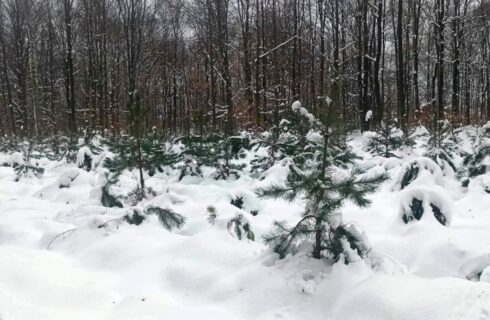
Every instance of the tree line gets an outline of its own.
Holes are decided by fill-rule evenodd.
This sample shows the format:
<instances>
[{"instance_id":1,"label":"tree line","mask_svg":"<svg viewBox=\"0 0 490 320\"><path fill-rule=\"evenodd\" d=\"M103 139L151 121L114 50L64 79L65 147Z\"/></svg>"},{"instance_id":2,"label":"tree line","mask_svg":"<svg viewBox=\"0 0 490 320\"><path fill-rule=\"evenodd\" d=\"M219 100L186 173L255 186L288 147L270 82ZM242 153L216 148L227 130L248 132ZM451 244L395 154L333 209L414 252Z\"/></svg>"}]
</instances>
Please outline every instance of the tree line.
<instances>
[{"instance_id":1,"label":"tree line","mask_svg":"<svg viewBox=\"0 0 490 320\"><path fill-rule=\"evenodd\" d=\"M273 127L290 109L291 102L298 99L310 107L312 114L319 117L327 107L333 105L346 129L370 129L386 119L395 120L402 129L417 123L428 125L447 118L457 124L477 124L490 119L490 2L480 0L192 0L0 0L0 134L30 137L69 134L73 136L86 129L115 136L131 128L131 105L140 104L143 131L155 130L163 135L224 132L230 134L242 129L259 131Z\"/></svg>"}]
</instances>

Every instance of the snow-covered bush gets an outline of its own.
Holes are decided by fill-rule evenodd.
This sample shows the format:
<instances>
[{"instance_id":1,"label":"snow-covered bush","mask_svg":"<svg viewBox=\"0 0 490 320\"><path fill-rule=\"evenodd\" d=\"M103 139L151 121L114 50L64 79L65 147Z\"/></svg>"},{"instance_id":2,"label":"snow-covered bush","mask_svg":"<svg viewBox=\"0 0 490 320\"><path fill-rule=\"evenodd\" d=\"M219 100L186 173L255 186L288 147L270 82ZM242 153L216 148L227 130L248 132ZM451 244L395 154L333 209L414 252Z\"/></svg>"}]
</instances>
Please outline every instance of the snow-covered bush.
<instances>
[{"instance_id":1,"label":"snow-covered bush","mask_svg":"<svg viewBox=\"0 0 490 320\"><path fill-rule=\"evenodd\" d=\"M29 178L34 177L39 178L43 175L44 171L44 168L38 166L37 164L35 165L29 163L25 163L19 165L15 167L16 178L16 182L22 178Z\"/></svg>"},{"instance_id":2,"label":"snow-covered bush","mask_svg":"<svg viewBox=\"0 0 490 320\"><path fill-rule=\"evenodd\" d=\"M14 152L12 153L18 152L21 150L18 137L17 137L13 135L9 136L10 135L2 135L4 136L0 136L0 152L5 153L9 153Z\"/></svg>"},{"instance_id":3,"label":"snow-covered bush","mask_svg":"<svg viewBox=\"0 0 490 320\"><path fill-rule=\"evenodd\" d=\"M94 158L94 156L92 152L89 147L85 145L78 150L76 162L79 168L83 168L88 172L92 170L92 165Z\"/></svg>"},{"instance_id":4,"label":"snow-covered bush","mask_svg":"<svg viewBox=\"0 0 490 320\"><path fill-rule=\"evenodd\" d=\"M33 177L40 178L44 172L44 168L40 167L38 163L32 163L32 158L38 158L39 155L37 154L33 156L34 145L32 141L24 141L21 149L22 153L18 152L14 152L9 158L9 162L14 169L16 176L16 181L18 181L22 178L29 178Z\"/></svg>"},{"instance_id":5,"label":"snow-covered bush","mask_svg":"<svg viewBox=\"0 0 490 320\"><path fill-rule=\"evenodd\" d=\"M250 137L243 133L242 135L226 137L218 135L200 136L191 135L186 137L181 138L185 146L185 150L181 152L180 156L186 159L191 159L197 166L194 171L201 171L201 166L206 166L216 168L212 178L219 180L225 180L231 177L238 179L245 165L238 165L232 161L243 156L245 150L250 147Z\"/></svg>"},{"instance_id":6,"label":"snow-covered bush","mask_svg":"<svg viewBox=\"0 0 490 320\"><path fill-rule=\"evenodd\" d=\"M62 189L63 188L69 188L71 184L80 174L80 173L79 169L78 169L73 168L61 174L57 180L57 184L58 188Z\"/></svg>"},{"instance_id":7,"label":"snow-covered bush","mask_svg":"<svg viewBox=\"0 0 490 320\"><path fill-rule=\"evenodd\" d=\"M109 182L107 183L101 187L101 204L105 207L117 207L122 208L123 206L121 196L117 195L114 195L111 191L111 186L116 182Z\"/></svg>"},{"instance_id":8,"label":"snow-covered bush","mask_svg":"<svg viewBox=\"0 0 490 320\"><path fill-rule=\"evenodd\" d=\"M237 214L234 218L230 219L227 223L227 228L229 232L239 240L242 240L243 238L247 238L248 240L255 241L255 236L252 230L249 221L242 215L244 214Z\"/></svg>"},{"instance_id":9,"label":"snow-covered bush","mask_svg":"<svg viewBox=\"0 0 490 320\"><path fill-rule=\"evenodd\" d=\"M465 157L463 161L463 166L459 172L459 176L461 180L464 187L467 187L470 182L470 180L478 176L483 175L490 172L490 143L486 143L477 147L476 146L474 153L471 154Z\"/></svg>"},{"instance_id":10,"label":"snow-covered bush","mask_svg":"<svg viewBox=\"0 0 490 320\"><path fill-rule=\"evenodd\" d=\"M450 225L452 218L452 203L451 199L442 193L444 190L439 191L428 187L412 187L403 191L401 195L400 216L404 223L408 223L415 220L421 220L429 215L425 213L431 212L437 221L444 226Z\"/></svg>"},{"instance_id":11,"label":"snow-covered bush","mask_svg":"<svg viewBox=\"0 0 490 320\"><path fill-rule=\"evenodd\" d=\"M291 157L298 153L304 146L301 142L304 138L302 140L300 133L304 125L294 119L282 119L279 123L272 128L272 132L267 132L260 134L251 144L254 152L254 157L251 162L251 171L261 173L266 171L276 163L287 157Z\"/></svg>"},{"instance_id":12,"label":"snow-covered bush","mask_svg":"<svg viewBox=\"0 0 490 320\"><path fill-rule=\"evenodd\" d=\"M356 259L356 255L362 258L366 257L371 250L371 246L368 240L366 233L362 231L353 223L341 225L338 228L338 232L335 233L336 241L332 241L330 250L339 256L344 255L344 259L345 263L357 260Z\"/></svg>"},{"instance_id":13,"label":"snow-covered bush","mask_svg":"<svg viewBox=\"0 0 490 320\"><path fill-rule=\"evenodd\" d=\"M394 122L387 122L389 123L382 122L380 126L373 132L369 131L364 133L364 136L366 140L366 149L371 152L377 155L387 158L392 157L396 157L396 151L404 145L413 145L413 141L409 138L405 136L402 130L396 127Z\"/></svg>"},{"instance_id":14,"label":"snow-covered bush","mask_svg":"<svg viewBox=\"0 0 490 320\"><path fill-rule=\"evenodd\" d=\"M435 183L440 185L444 185L443 176L441 169L434 161L429 158L425 157L421 157L414 159L402 167L397 177L394 181L394 190L402 190L411 184L425 174L430 175Z\"/></svg>"},{"instance_id":15,"label":"snow-covered bush","mask_svg":"<svg viewBox=\"0 0 490 320\"><path fill-rule=\"evenodd\" d=\"M255 216L259 213L260 209L260 202L256 195L250 192L246 191L238 190L240 191L233 191L230 196L230 204Z\"/></svg>"},{"instance_id":16,"label":"snow-covered bush","mask_svg":"<svg viewBox=\"0 0 490 320\"><path fill-rule=\"evenodd\" d=\"M431 158L445 173L451 172L452 174L457 171L457 162L460 157L466 153L460 148L460 142L455 134L455 131L451 124L447 119L439 122L435 131L432 133L428 142L428 148L424 156Z\"/></svg>"},{"instance_id":17,"label":"snow-covered bush","mask_svg":"<svg viewBox=\"0 0 490 320\"><path fill-rule=\"evenodd\" d=\"M201 167L198 162L194 159L190 158L187 158L184 162L180 169L179 181L181 181L185 176L189 176L202 177L202 172Z\"/></svg>"},{"instance_id":18,"label":"snow-covered bush","mask_svg":"<svg viewBox=\"0 0 490 320\"><path fill-rule=\"evenodd\" d=\"M238 213L231 218L227 220L220 217L215 207L213 206L207 206L207 219L210 224L214 226L222 228L226 228L231 235L239 240L241 240L245 238L252 241L255 241L255 235L248 220L242 213Z\"/></svg>"}]
</instances>

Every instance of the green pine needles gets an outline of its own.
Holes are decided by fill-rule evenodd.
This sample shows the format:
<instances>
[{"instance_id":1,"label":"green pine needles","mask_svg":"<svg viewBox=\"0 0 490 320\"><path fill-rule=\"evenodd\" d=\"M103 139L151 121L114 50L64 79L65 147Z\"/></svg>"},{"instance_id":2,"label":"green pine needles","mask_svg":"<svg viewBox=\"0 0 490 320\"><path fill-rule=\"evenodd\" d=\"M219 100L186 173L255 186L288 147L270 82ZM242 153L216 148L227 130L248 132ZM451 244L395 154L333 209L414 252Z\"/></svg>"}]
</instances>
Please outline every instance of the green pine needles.
<instances>
[{"instance_id":1,"label":"green pine needles","mask_svg":"<svg viewBox=\"0 0 490 320\"><path fill-rule=\"evenodd\" d=\"M458 171L454 160L460 155L466 155L459 146L459 142L454 132L453 126L451 124L448 120L442 120L436 123L436 127L429 141L427 151L425 155L437 163L443 170L450 168L455 172Z\"/></svg>"},{"instance_id":2,"label":"green pine needles","mask_svg":"<svg viewBox=\"0 0 490 320\"><path fill-rule=\"evenodd\" d=\"M300 132L300 126L292 120L282 119L279 123L272 128L272 132L266 132L262 134L256 139L251 142L252 150L257 151L251 162L251 171L260 173L267 170L279 161L287 157L291 157L298 153L301 149L302 143ZM257 153L257 152L260 148L264 148L267 152Z\"/></svg>"},{"instance_id":3,"label":"green pine needles","mask_svg":"<svg viewBox=\"0 0 490 320\"><path fill-rule=\"evenodd\" d=\"M218 180L225 180L231 177L240 178L240 172L244 166L234 164L232 160L238 159L242 153L242 150L249 148L249 138L245 136L231 136L227 137L215 134L207 136L197 136L191 135L183 138L186 146L185 151L180 155L186 157L185 163L181 170L181 174L180 179L187 175L201 175L201 166L215 167L214 179Z\"/></svg>"},{"instance_id":4,"label":"green pine needles","mask_svg":"<svg viewBox=\"0 0 490 320\"><path fill-rule=\"evenodd\" d=\"M139 183L138 188L135 192L138 196L138 200L142 200L146 195L145 180L145 172L151 177L158 172L163 172L163 168L175 163L178 155L167 152L164 142L159 138L155 128L148 133L144 133L142 124L145 113L140 103L140 97L136 92L135 100L130 112L131 130L129 134L119 136L106 141L110 151L115 155L106 159L103 166L108 169L109 173L106 191L108 191L111 184L117 183L120 175L126 170L137 170L139 174Z\"/></svg>"},{"instance_id":5,"label":"green pine needles","mask_svg":"<svg viewBox=\"0 0 490 320\"><path fill-rule=\"evenodd\" d=\"M242 240L244 238L249 239L247 240L255 241L255 236L251 228L250 224L247 220L243 215L244 214L237 214L234 218L230 219L227 224L227 228L230 234L234 234L238 240Z\"/></svg>"},{"instance_id":6,"label":"green pine needles","mask_svg":"<svg viewBox=\"0 0 490 320\"><path fill-rule=\"evenodd\" d=\"M458 173L458 176L462 182L462 187L468 187L470 180L478 176L483 175L488 172L490 172L490 169L486 159L490 159L490 143L486 142L476 147L474 152L466 156L463 161L463 165L461 169Z\"/></svg>"},{"instance_id":7,"label":"green pine needles","mask_svg":"<svg viewBox=\"0 0 490 320\"><path fill-rule=\"evenodd\" d=\"M22 150L22 158L23 158L21 163L13 163L14 170L16 174L15 180L18 181L22 178L26 178L33 177L40 178L44 173L44 168L40 167L38 163L33 164L31 159L38 159L40 155L34 151L34 145L33 141L24 141L21 145L20 149Z\"/></svg>"},{"instance_id":8,"label":"green pine needles","mask_svg":"<svg viewBox=\"0 0 490 320\"><path fill-rule=\"evenodd\" d=\"M261 197L270 198L282 198L288 201L292 201L299 198L305 201L305 211L302 218L296 225L291 227L281 222L276 222L271 232L264 237L265 242L282 257L294 251L299 244L304 241L313 242L312 256L318 259L327 256L337 261L345 250L348 243L352 249L360 246L351 240L356 237L349 235L349 229L342 224L341 208L347 199L353 202L358 206L365 207L371 203L367 196L375 191L380 184L388 178L385 172L379 173L368 172L369 169L355 164L356 156L348 150L343 150L341 146L332 136L333 132L329 125L331 117L327 117L321 123L295 101L292 108L297 114L310 120L314 134L310 131L306 140L308 144L305 148L305 152L291 159L290 172L284 185L275 185L257 190L257 194ZM358 250L361 257L364 253ZM328 109L335 106L328 105Z\"/></svg>"},{"instance_id":9,"label":"green pine needles","mask_svg":"<svg viewBox=\"0 0 490 320\"><path fill-rule=\"evenodd\" d=\"M300 198L306 202L304 216L294 227L290 227L281 222L276 222L272 231L264 237L265 241L282 257L294 251L296 245L305 240L312 240L314 244L313 253L314 258L321 258L324 251L335 260L339 259L342 252L338 249L341 245L342 235L347 232L342 226L340 210L345 201L350 200L360 207L367 207L371 202L366 196L374 192L380 184L387 179L386 174L368 174L363 168L355 166L347 171L333 166L324 171L323 176L319 170L308 173L303 172L291 164L291 170L285 185L274 185L268 188L257 190L259 196L270 198L281 198L291 201Z\"/></svg>"},{"instance_id":10,"label":"green pine needles","mask_svg":"<svg viewBox=\"0 0 490 320\"><path fill-rule=\"evenodd\" d=\"M171 231L176 229L180 229L185 225L186 218L170 209L166 208L162 208L155 206L150 206L143 210L138 208L134 208L131 214L124 215L122 219L128 223L134 225L140 225L146 220L149 215L156 215L160 223L166 230Z\"/></svg>"},{"instance_id":11,"label":"green pine needles","mask_svg":"<svg viewBox=\"0 0 490 320\"><path fill-rule=\"evenodd\" d=\"M186 221L185 217L167 208L162 208L154 206L150 206L144 211L148 215L156 215L162 226L166 229L170 231L174 229L178 229L182 228Z\"/></svg>"},{"instance_id":12,"label":"green pine needles","mask_svg":"<svg viewBox=\"0 0 490 320\"><path fill-rule=\"evenodd\" d=\"M28 163L24 163L26 164L20 164L16 166L15 166L14 170L16 174L16 181L19 181L21 178L26 177L31 177L33 176L39 178L44 174L44 168L37 166L39 165L35 165Z\"/></svg>"},{"instance_id":13,"label":"green pine needles","mask_svg":"<svg viewBox=\"0 0 490 320\"><path fill-rule=\"evenodd\" d=\"M396 152L398 150L404 145L412 146L414 141L405 135L402 130L396 127L396 123L393 121L382 121L379 127L377 127L376 131L368 137L368 141L367 148L373 153L386 158L393 157L397 157Z\"/></svg>"}]
</instances>

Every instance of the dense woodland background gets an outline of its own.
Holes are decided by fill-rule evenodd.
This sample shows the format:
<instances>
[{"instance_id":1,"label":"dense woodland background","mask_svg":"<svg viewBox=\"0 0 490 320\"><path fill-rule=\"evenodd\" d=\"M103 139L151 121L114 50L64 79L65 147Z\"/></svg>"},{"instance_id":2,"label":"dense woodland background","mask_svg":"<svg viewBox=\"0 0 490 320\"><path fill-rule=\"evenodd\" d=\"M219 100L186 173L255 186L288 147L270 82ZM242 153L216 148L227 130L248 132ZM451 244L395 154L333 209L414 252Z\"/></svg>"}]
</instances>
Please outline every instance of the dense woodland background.
<instances>
[{"instance_id":1,"label":"dense woodland background","mask_svg":"<svg viewBox=\"0 0 490 320\"><path fill-rule=\"evenodd\" d=\"M70 133L74 135L85 129L96 130L103 134L118 134L128 129L128 109L135 103L137 91L143 105L145 130L154 127L163 135L218 132L232 133L240 129L263 130L270 127L290 110L291 102L298 99L317 116L329 101L338 110L346 129L369 129L385 118L397 120L401 129L418 122L429 125L445 117L457 124L477 124L490 119L490 2L481 0L192 0L0 0L0 134L31 137ZM373 110L373 119L366 122L368 110Z\"/></svg>"}]
</instances>

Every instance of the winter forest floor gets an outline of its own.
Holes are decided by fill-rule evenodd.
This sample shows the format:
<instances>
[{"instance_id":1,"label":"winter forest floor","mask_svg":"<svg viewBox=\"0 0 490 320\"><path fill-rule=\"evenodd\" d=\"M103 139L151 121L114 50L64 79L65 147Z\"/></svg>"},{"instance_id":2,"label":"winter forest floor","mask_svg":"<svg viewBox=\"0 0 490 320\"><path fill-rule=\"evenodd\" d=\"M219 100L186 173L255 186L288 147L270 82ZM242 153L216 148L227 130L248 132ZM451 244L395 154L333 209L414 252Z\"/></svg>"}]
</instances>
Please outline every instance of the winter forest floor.
<instances>
[{"instance_id":1,"label":"winter forest floor","mask_svg":"<svg viewBox=\"0 0 490 320\"><path fill-rule=\"evenodd\" d=\"M14 170L7 166L0 168L0 320L7 320L93 320L100 319L123 320L166 319L261 320L284 319L334 320L378 319L415 320L490 319L490 196L481 184L489 184L490 174L483 175L464 189L451 174L420 175L409 189L399 190L397 180L406 164L423 154L422 140L413 148L403 150L400 158L381 158L363 151L363 136L356 135L348 142L366 161L384 167L391 176L371 198L372 206L361 209L348 202L342 209L344 223L354 222L366 233L372 249L366 259L359 259L347 265L341 262L333 264L311 258L311 245L306 244L294 255L281 259L263 244L262 235L267 234L274 220L299 221L303 203L258 199L254 192L258 187L284 180L289 168L281 161L267 171L262 180L245 174L236 180L217 181L209 177L185 177L180 183L176 172L159 173L147 179L147 183L157 194L145 202L170 207L188 219L182 229L170 232L162 228L155 216L137 226L115 220L100 226L125 214L125 208L106 208L101 205L100 192L103 176L101 167L88 172L64 161L41 160L45 172L42 178L24 178L16 183ZM417 221L405 224L400 217L401 204L409 191L416 189L423 194L437 193L439 206L452 214L451 224L443 226L429 213ZM255 241L234 238L227 228L227 221L240 212L246 217L255 233ZM125 173L121 179L121 188L134 188L136 173ZM208 222L207 207L213 205L218 215L214 224ZM230 200L239 196L244 200L242 210L230 204ZM68 187L60 188L60 178L72 177ZM1 161L8 161L9 154L0 154Z\"/></svg>"}]
</instances>

